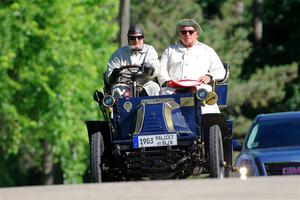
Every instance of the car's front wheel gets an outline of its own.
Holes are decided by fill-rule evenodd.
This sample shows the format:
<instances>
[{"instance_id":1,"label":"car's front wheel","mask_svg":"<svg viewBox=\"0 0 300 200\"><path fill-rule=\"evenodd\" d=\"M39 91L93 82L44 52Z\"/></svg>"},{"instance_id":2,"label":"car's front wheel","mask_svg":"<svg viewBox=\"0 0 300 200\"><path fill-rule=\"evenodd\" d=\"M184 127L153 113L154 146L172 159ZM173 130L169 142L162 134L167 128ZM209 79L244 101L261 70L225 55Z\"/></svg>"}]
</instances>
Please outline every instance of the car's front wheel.
<instances>
[{"instance_id":1,"label":"car's front wheel","mask_svg":"<svg viewBox=\"0 0 300 200\"><path fill-rule=\"evenodd\" d=\"M104 150L104 145L103 138L101 132L97 132L91 135L90 148L90 158L91 172L91 176L92 182L94 182L98 183L102 182L102 175L101 162L101 158L103 154Z\"/></svg>"},{"instance_id":2,"label":"car's front wheel","mask_svg":"<svg viewBox=\"0 0 300 200\"><path fill-rule=\"evenodd\" d=\"M219 126L218 125L214 125L210 127L209 132L209 169L210 177L217 178L223 178L224 176L224 164L223 145L221 131Z\"/></svg>"}]
</instances>

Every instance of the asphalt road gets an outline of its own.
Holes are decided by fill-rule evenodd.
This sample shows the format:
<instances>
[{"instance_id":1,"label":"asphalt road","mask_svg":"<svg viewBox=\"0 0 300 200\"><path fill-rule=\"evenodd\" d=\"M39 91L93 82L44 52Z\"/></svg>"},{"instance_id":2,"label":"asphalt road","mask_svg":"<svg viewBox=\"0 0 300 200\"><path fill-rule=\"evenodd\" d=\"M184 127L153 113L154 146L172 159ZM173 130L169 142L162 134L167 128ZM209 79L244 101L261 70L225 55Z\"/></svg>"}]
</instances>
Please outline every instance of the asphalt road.
<instances>
[{"instance_id":1,"label":"asphalt road","mask_svg":"<svg viewBox=\"0 0 300 200\"><path fill-rule=\"evenodd\" d=\"M300 176L286 176L284 177L268 177L250 178L243 180L236 178L219 180L213 179L195 179L168 181L149 181L127 182L96 184L66 185L44 186L25 187L3 188L0 189L0 200L91 200L110 199L126 200L128 199L133 200L137 199L142 200L151 199L182 199L186 200L193 199L247 199L255 200L259 199L286 200L300 200Z\"/></svg>"}]
</instances>

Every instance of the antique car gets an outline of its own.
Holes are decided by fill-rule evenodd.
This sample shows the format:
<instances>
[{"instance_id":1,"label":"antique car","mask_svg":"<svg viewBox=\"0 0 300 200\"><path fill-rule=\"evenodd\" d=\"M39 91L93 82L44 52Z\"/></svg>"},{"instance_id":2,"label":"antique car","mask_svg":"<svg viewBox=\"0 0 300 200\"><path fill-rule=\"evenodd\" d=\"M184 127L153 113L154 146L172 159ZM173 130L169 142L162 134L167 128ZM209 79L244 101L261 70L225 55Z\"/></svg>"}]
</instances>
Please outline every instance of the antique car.
<instances>
[{"instance_id":1,"label":"antique car","mask_svg":"<svg viewBox=\"0 0 300 200\"><path fill-rule=\"evenodd\" d=\"M227 119L223 111L226 106L229 69L228 65L224 64L227 74L222 81L212 83L213 90L210 92L203 88L191 90L185 90L191 88L185 88L176 94L155 96L139 96L139 86L137 82L138 78L143 76L143 67L131 66L123 66L124 72L119 74L129 79L126 84L130 86L130 93L124 92L123 98L114 98L111 94L111 87L106 83L102 92L98 91L94 92L94 100L98 103L105 120L86 121L90 146L90 174L93 182L169 179L179 179L186 178L192 175L196 176L201 174L205 174L210 177L221 178L229 176L232 169L232 147L231 143L232 129L232 120ZM206 104L210 105L217 103L222 113L202 113L202 107Z\"/></svg>"},{"instance_id":2,"label":"antique car","mask_svg":"<svg viewBox=\"0 0 300 200\"><path fill-rule=\"evenodd\" d=\"M241 176L247 177L248 176L261 176L284 175L300 175L300 112L277 112L279 113L263 114L259 114L254 120L246 136L242 146L235 142L234 149L237 150L242 150L236 160L236 165L240 170Z\"/></svg>"}]
</instances>

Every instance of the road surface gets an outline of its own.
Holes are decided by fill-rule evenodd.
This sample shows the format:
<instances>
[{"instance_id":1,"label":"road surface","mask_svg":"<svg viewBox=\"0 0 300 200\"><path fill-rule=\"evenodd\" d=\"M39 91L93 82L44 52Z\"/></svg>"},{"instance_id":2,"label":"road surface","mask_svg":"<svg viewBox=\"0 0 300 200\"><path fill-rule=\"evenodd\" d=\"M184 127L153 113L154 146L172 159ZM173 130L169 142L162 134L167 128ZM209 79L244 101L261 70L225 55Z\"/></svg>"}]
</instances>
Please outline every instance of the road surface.
<instances>
[{"instance_id":1,"label":"road surface","mask_svg":"<svg viewBox=\"0 0 300 200\"><path fill-rule=\"evenodd\" d=\"M170 199L174 200L181 199L187 200L192 199L234 199L238 200L245 199L254 200L258 199L287 200L300 200L300 176L284 176L280 177L267 177L249 178L245 181L238 178L225 179L221 180L213 179L191 179L185 180L151 181L122 182L116 183L90 184L66 185L42 186L22 187L4 188L0 188L0 200L95 200L110 199L127 200Z\"/></svg>"}]
</instances>

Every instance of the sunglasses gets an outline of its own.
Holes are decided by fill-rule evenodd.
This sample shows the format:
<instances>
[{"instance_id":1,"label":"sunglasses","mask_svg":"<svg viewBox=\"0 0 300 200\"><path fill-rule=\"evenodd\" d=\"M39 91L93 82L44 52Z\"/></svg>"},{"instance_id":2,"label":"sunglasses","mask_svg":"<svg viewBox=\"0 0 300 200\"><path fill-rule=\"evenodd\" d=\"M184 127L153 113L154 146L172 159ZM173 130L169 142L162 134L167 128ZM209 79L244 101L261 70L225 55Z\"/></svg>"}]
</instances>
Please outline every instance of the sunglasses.
<instances>
[{"instance_id":1,"label":"sunglasses","mask_svg":"<svg viewBox=\"0 0 300 200\"><path fill-rule=\"evenodd\" d=\"M136 40L136 39L140 40L144 38L143 36L129 36L129 40Z\"/></svg>"},{"instance_id":2,"label":"sunglasses","mask_svg":"<svg viewBox=\"0 0 300 200\"><path fill-rule=\"evenodd\" d=\"M187 35L188 32L191 36L195 31L196 30L194 30L182 30L179 32L183 35Z\"/></svg>"}]
</instances>

